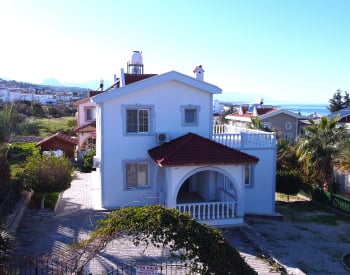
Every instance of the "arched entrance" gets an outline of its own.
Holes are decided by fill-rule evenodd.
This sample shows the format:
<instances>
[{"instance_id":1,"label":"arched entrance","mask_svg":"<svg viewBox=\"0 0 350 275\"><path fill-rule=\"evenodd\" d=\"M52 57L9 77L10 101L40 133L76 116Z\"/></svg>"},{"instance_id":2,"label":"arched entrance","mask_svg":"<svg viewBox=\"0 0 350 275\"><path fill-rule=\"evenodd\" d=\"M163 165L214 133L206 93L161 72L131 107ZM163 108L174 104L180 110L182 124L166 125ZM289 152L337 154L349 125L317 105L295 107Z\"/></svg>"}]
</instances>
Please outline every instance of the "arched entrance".
<instances>
[{"instance_id":1,"label":"arched entrance","mask_svg":"<svg viewBox=\"0 0 350 275\"><path fill-rule=\"evenodd\" d=\"M237 220L237 206L239 198L239 189L233 179L222 171L219 169L211 168L206 170L202 169L191 173L184 179L178 190L176 198L176 208L182 212L187 212L197 220L206 222L213 225L217 225L232 224L233 220L242 221L241 216L239 220Z\"/></svg>"}]
</instances>

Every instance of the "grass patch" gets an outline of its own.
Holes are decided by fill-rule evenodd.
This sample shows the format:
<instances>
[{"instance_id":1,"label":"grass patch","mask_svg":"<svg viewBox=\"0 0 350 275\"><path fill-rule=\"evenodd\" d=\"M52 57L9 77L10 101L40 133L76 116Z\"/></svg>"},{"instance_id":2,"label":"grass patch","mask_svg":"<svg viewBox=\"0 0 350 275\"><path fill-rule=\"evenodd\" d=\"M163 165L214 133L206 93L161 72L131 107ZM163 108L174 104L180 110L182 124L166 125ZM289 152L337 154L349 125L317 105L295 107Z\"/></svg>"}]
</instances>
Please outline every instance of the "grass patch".
<instances>
[{"instance_id":1,"label":"grass patch","mask_svg":"<svg viewBox=\"0 0 350 275\"><path fill-rule=\"evenodd\" d=\"M58 200L60 193L58 192L54 192L52 193L46 194L45 199L45 209L49 209L54 210L54 208ZM41 193L34 193L31 198L30 207L32 209L40 209L40 206L42 195Z\"/></svg>"},{"instance_id":2,"label":"grass patch","mask_svg":"<svg viewBox=\"0 0 350 275\"><path fill-rule=\"evenodd\" d=\"M72 116L67 116L69 117L51 118L39 118L34 120L34 122L38 125L39 129L39 135L42 137L46 137L51 136L51 135L60 131L68 131L72 129L73 128L69 126L69 121L74 120L76 119Z\"/></svg>"},{"instance_id":3,"label":"grass patch","mask_svg":"<svg viewBox=\"0 0 350 275\"><path fill-rule=\"evenodd\" d=\"M276 201L276 211L282 214L284 218L293 222L313 222L319 224L334 226L338 225L340 221L348 222L348 218L347 216L337 212L330 208L319 203L315 203L311 201L294 201L292 202ZM310 215L300 215L300 213L308 214Z\"/></svg>"}]
</instances>

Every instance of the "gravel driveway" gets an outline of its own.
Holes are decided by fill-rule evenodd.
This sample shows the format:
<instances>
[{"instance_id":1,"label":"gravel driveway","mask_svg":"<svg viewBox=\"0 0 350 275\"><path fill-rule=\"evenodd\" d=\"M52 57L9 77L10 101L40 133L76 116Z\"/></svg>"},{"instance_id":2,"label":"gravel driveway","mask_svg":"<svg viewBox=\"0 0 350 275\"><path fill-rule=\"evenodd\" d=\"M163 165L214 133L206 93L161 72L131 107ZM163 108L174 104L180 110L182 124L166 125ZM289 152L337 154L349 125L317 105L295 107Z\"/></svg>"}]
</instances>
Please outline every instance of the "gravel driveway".
<instances>
[{"instance_id":1,"label":"gravel driveway","mask_svg":"<svg viewBox=\"0 0 350 275\"><path fill-rule=\"evenodd\" d=\"M341 257L346 253L350 253L350 217L337 212L322 205L304 201L296 201L292 202L276 202L276 211L284 215L284 220L282 221L264 219L253 217L246 218L247 223L256 231L260 242L280 263L290 267L295 267L300 269L307 274L350 274L350 270L345 269L341 261Z\"/></svg>"}]
</instances>

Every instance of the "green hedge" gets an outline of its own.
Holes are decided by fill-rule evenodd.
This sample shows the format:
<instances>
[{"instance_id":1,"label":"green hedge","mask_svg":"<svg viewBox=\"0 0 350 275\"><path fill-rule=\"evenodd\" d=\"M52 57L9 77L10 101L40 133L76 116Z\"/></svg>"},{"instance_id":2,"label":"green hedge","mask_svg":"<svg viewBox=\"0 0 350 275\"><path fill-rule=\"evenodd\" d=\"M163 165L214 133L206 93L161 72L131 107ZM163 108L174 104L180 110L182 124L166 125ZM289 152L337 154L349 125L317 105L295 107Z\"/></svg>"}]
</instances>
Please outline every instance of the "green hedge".
<instances>
[{"instance_id":1,"label":"green hedge","mask_svg":"<svg viewBox=\"0 0 350 275\"><path fill-rule=\"evenodd\" d=\"M315 187L310 190L311 191L312 199L321 202L330 206L347 214L350 214L350 199L344 197Z\"/></svg>"}]
</instances>

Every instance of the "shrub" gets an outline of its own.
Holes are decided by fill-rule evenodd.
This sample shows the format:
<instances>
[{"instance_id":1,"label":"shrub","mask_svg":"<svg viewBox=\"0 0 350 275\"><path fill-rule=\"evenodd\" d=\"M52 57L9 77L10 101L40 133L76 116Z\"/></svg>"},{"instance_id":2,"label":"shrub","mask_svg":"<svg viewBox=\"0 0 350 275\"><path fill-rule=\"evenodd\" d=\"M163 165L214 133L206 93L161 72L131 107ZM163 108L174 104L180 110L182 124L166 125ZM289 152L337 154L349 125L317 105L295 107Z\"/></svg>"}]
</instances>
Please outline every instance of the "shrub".
<instances>
[{"instance_id":1,"label":"shrub","mask_svg":"<svg viewBox=\"0 0 350 275\"><path fill-rule=\"evenodd\" d=\"M302 186L302 180L300 176L297 171L293 170L278 170L276 174L276 191L282 193L289 195L287 196L297 194L300 190ZM289 196L288 199L289 201Z\"/></svg>"},{"instance_id":2,"label":"shrub","mask_svg":"<svg viewBox=\"0 0 350 275\"><path fill-rule=\"evenodd\" d=\"M37 143L32 142L29 142L25 143L13 143L10 147L8 154L10 158L15 155L19 155L20 159L26 159L30 156L37 155L39 155L40 150L34 145Z\"/></svg>"},{"instance_id":3,"label":"shrub","mask_svg":"<svg viewBox=\"0 0 350 275\"><path fill-rule=\"evenodd\" d=\"M95 153L96 153L94 149L90 149L90 151L84 155L83 170L85 172L91 172L91 171L93 167L93 159L95 155Z\"/></svg>"},{"instance_id":4,"label":"shrub","mask_svg":"<svg viewBox=\"0 0 350 275\"><path fill-rule=\"evenodd\" d=\"M92 234L89 240L82 243L73 245L68 252L73 254L68 257L82 259L82 257L77 257L81 252L87 260L92 256L98 254L109 242L114 240L119 235L132 234L135 246L141 243L158 247L163 247L168 246L172 255L176 256L190 264L192 271L202 274L257 274L241 257L238 251L231 246L219 230L200 223L195 220L187 213L181 213L175 209L166 208L158 205L150 206L123 208L109 213L107 218L99 221L98 225Z\"/></svg>"},{"instance_id":5,"label":"shrub","mask_svg":"<svg viewBox=\"0 0 350 275\"><path fill-rule=\"evenodd\" d=\"M47 193L56 192L61 192L69 188L71 184L72 179L72 175L73 169L70 160L64 156L57 157L52 153L50 154L45 154L36 156L32 156L28 158L25 164L24 176L23 177L25 187L39 193L43 193L41 204L41 208L44 208L45 196Z\"/></svg>"}]
</instances>

